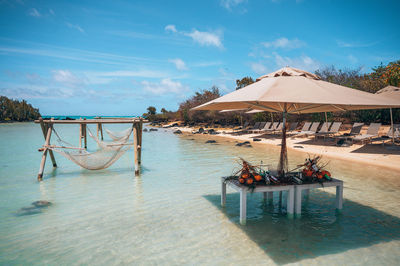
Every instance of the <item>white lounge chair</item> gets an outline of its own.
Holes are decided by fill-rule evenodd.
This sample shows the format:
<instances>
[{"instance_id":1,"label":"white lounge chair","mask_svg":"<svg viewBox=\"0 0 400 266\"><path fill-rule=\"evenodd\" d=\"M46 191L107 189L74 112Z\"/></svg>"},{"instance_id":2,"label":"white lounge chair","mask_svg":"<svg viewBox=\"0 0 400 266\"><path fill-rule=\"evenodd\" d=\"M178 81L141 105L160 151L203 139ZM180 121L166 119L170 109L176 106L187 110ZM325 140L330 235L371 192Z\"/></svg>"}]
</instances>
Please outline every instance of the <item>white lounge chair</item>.
<instances>
[{"instance_id":1,"label":"white lounge chair","mask_svg":"<svg viewBox=\"0 0 400 266\"><path fill-rule=\"evenodd\" d=\"M324 140L327 136L331 136L334 135L338 133L340 128L342 124L342 122L334 122L331 126L328 132L321 132L321 131L315 134L315 138L319 137L320 136L324 137Z\"/></svg>"},{"instance_id":2,"label":"white lounge chair","mask_svg":"<svg viewBox=\"0 0 400 266\"><path fill-rule=\"evenodd\" d=\"M352 139L353 143L355 141L359 141L363 144L364 142L368 142L372 140L372 138L377 137L378 137L379 130L381 126L381 123L371 123L368 129L366 134L363 134L355 136Z\"/></svg>"},{"instance_id":3,"label":"white lounge chair","mask_svg":"<svg viewBox=\"0 0 400 266\"><path fill-rule=\"evenodd\" d=\"M315 134L320 124L320 122L313 122L312 125L311 125L309 130L305 131L298 132L295 136L297 136L306 135L306 136Z\"/></svg>"}]
</instances>

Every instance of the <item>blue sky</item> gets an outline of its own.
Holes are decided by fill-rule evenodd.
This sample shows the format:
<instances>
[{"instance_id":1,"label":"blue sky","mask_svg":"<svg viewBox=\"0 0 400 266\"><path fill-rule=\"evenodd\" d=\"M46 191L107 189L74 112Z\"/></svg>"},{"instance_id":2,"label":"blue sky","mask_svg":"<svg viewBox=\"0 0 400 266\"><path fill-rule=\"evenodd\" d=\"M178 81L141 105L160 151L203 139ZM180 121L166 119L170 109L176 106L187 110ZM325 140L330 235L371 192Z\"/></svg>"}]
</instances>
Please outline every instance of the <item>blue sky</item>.
<instances>
[{"instance_id":1,"label":"blue sky","mask_svg":"<svg viewBox=\"0 0 400 266\"><path fill-rule=\"evenodd\" d=\"M191 1L50 1L0 0L0 94L13 98L26 99L46 115L141 115L150 104L160 109L176 110L181 102L198 90L217 85L225 94L235 89L235 79L247 76L256 77L274 71L283 66L291 66L311 71L331 65L341 68L351 68L362 67L363 72L370 72L372 67L400 59L400 1L278 0L213 0Z\"/></svg>"}]
</instances>

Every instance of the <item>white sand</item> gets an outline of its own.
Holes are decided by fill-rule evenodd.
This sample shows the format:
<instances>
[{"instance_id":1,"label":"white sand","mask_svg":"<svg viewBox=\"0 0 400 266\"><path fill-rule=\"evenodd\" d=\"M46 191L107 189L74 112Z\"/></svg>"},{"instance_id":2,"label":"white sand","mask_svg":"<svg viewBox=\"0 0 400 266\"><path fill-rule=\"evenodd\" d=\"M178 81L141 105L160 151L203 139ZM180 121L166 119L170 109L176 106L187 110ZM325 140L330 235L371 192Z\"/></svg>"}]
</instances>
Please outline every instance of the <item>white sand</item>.
<instances>
[{"instance_id":1,"label":"white sand","mask_svg":"<svg viewBox=\"0 0 400 266\"><path fill-rule=\"evenodd\" d=\"M354 143L351 147L339 147L334 144L337 142L327 139L325 142L323 138L314 141L314 137L301 137L293 138L287 137L287 144L288 150L292 149L311 154L316 154L338 159L382 167L388 168L400 171L400 148L398 145L397 149L390 149L391 145L385 144L383 146L381 141L376 141L371 144L366 145L362 145L358 143ZM222 133L217 135L209 135L213 137L226 138L237 140L241 142L246 141L253 143L252 137L257 137L261 134L247 134L238 136L229 134L222 132L231 132L231 129L214 129ZM281 137L278 135L270 135L272 134L260 137L262 140L256 143L267 145L279 145L281 142ZM192 131L196 131L198 129L187 127L181 127L177 128L169 128L175 130L179 129L186 134L191 134Z\"/></svg>"}]
</instances>

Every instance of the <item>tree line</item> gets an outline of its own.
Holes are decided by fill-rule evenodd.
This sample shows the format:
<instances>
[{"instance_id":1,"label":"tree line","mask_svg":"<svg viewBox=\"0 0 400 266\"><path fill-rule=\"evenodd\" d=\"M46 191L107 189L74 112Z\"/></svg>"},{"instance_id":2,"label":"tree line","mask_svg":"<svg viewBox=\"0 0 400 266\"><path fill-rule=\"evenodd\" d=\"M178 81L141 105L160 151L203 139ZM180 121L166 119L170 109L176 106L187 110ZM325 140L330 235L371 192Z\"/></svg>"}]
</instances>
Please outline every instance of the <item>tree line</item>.
<instances>
[{"instance_id":1,"label":"tree line","mask_svg":"<svg viewBox=\"0 0 400 266\"><path fill-rule=\"evenodd\" d=\"M156 108L152 106L148 108L148 112L142 115L152 121L165 121L180 120L187 124L203 123L218 124L240 124L242 119L246 120L259 121L281 120L281 114L265 112L253 114L241 114L237 112L231 112L221 113L218 111L191 111L190 109L219 97L222 95L218 87L214 86L211 88L198 91L188 99L179 104L177 112L167 111L163 108L161 114L156 114ZM360 90L373 93L389 85L399 87L400 85L400 59L385 65L382 64L373 68L371 73L363 74L361 67L354 69L338 69L332 66L319 69L315 72L322 80ZM328 116L331 121L340 121L349 123L354 122L360 122L369 123L373 122L390 123L390 115L387 109L380 109L378 110L369 110L351 111L328 113ZM303 121L307 120L316 121L320 121L324 120L324 114L317 113L313 114L290 115L288 121ZM244 77L236 81L236 90L240 89L256 81L251 77ZM393 109L394 122L400 121L400 109Z\"/></svg>"},{"instance_id":2,"label":"tree line","mask_svg":"<svg viewBox=\"0 0 400 266\"><path fill-rule=\"evenodd\" d=\"M40 116L39 109L33 107L24 100L21 101L17 100L10 99L4 96L0 96L0 121L31 121L39 118Z\"/></svg>"}]
</instances>

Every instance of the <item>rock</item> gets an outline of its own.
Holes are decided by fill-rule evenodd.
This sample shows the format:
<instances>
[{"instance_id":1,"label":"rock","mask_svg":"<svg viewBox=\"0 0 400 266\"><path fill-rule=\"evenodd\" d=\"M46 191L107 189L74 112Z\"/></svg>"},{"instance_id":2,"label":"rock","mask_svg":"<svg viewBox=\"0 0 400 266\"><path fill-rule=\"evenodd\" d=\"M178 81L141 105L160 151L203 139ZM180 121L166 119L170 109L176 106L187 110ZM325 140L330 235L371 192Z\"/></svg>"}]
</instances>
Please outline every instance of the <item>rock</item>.
<instances>
[{"instance_id":1,"label":"rock","mask_svg":"<svg viewBox=\"0 0 400 266\"><path fill-rule=\"evenodd\" d=\"M216 141L214 140L208 140L204 143L216 143Z\"/></svg>"},{"instance_id":2,"label":"rock","mask_svg":"<svg viewBox=\"0 0 400 266\"><path fill-rule=\"evenodd\" d=\"M204 128L200 127L202 128L199 128L198 133L203 133L204 132Z\"/></svg>"},{"instance_id":3,"label":"rock","mask_svg":"<svg viewBox=\"0 0 400 266\"><path fill-rule=\"evenodd\" d=\"M158 131L158 129L157 129L152 128L148 130L151 132L152 131Z\"/></svg>"},{"instance_id":4,"label":"rock","mask_svg":"<svg viewBox=\"0 0 400 266\"><path fill-rule=\"evenodd\" d=\"M41 208L51 206L52 204L51 202L43 200L39 200L39 201L32 202L32 206L33 205L38 208Z\"/></svg>"},{"instance_id":5,"label":"rock","mask_svg":"<svg viewBox=\"0 0 400 266\"><path fill-rule=\"evenodd\" d=\"M34 207L22 207L24 208L19 209L16 214L18 216L32 215L37 214L42 212L40 208Z\"/></svg>"},{"instance_id":6,"label":"rock","mask_svg":"<svg viewBox=\"0 0 400 266\"><path fill-rule=\"evenodd\" d=\"M181 130L177 130L172 133L176 134L182 134L182 131Z\"/></svg>"},{"instance_id":7,"label":"rock","mask_svg":"<svg viewBox=\"0 0 400 266\"><path fill-rule=\"evenodd\" d=\"M143 129L144 132L148 132L148 129L146 128Z\"/></svg>"},{"instance_id":8,"label":"rock","mask_svg":"<svg viewBox=\"0 0 400 266\"><path fill-rule=\"evenodd\" d=\"M240 146L251 147L253 146L251 146L249 141L244 141L246 142L238 143L234 146Z\"/></svg>"},{"instance_id":9,"label":"rock","mask_svg":"<svg viewBox=\"0 0 400 266\"><path fill-rule=\"evenodd\" d=\"M261 139L259 138L254 138L253 141L256 142L261 141Z\"/></svg>"}]
</instances>

